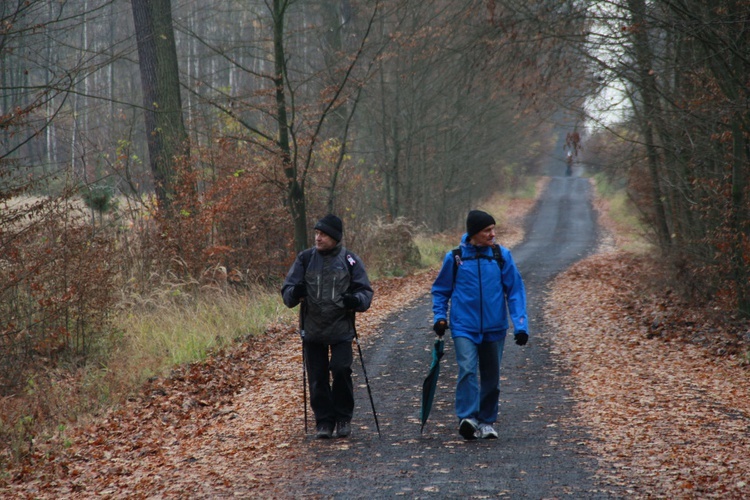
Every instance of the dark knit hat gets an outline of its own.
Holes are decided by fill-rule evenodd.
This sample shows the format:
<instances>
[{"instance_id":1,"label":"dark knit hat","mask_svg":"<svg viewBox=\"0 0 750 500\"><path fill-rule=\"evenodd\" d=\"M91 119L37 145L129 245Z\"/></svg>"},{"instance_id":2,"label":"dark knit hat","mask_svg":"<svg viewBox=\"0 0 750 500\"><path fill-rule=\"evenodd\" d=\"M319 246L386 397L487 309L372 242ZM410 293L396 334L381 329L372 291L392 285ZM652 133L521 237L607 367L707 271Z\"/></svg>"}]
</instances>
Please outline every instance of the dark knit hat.
<instances>
[{"instance_id":1,"label":"dark knit hat","mask_svg":"<svg viewBox=\"0 0 750 500\"><path fill-rule=\"evenodd\" d=\"M471 210L467 216L466 227L469 239L473 236L481 231L485 228L491 225L495 225L496 223L493 217L488 213L478 210Z\"/></svg>"},{"instance_id":2,"label":"dark knit hat","mask_svg":"<svg viewBox=\"0 0 750 500\"><path fill-rule=\"evenodd\" d=\"M317 222L313 229L319 230L328 235L338 242L341 241L343 233L343 224L340 218L332 214L328 214Z\"/></svg>"}]
</instances>

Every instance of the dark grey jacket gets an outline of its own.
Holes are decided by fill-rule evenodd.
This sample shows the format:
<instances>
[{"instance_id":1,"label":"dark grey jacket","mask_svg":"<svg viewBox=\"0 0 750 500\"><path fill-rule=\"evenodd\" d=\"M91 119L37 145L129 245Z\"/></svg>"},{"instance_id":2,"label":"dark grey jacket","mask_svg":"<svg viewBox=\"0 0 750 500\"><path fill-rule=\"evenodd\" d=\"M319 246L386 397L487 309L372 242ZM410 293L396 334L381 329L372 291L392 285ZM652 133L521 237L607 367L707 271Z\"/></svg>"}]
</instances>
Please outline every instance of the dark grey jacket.
<instances>
[{"instance_id":1,"label":"dark grey jacket","mask_svg":"<svg viewBox=\"0 0 750 500\"><path fill-rule=\"evenodd\" d=\"M351 293L359 299L360 305L356 308L356 312L364 312L370 307L373 293L365 268L358 256L339 244L332 252L323 254L312 248L303 251L298 254L284 281L281 291L284 303L290 308L298 305L299 301L292 296L294 285L305 282L307 291L303 312L303 322L306 340L328 344L352 340L354 336L352 321L353 313L344 307L342 298L345 293Z\"/></svg>"}]
</instances>

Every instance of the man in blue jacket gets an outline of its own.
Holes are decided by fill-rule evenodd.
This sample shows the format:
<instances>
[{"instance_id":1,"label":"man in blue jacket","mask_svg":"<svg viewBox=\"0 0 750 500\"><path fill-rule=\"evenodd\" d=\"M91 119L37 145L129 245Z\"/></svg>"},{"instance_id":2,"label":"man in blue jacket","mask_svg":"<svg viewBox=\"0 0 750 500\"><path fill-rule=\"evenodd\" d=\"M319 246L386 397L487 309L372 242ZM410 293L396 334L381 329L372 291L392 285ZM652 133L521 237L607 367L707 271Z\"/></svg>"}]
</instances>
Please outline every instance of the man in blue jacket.
<instances>
[{"instance_id":1,"label":"man in blue jacket","mask_svg":"<svg viewBox=\"0 0 750 500\"><path fill-rule=\"evenodd\" d=\"M291 308L303 302L302 317L305 334L303 342L310 394L310 405L316 418L316 438L328 439L334 436L347 438L351 431L350 423L354 408L352 369L353 358L352 343L355 335L354 324L354 312L365 312L370 307L373 293L365 268L359 257L342 246L343 226L341 219L330 213L315 224L315 246L299 253L288 273L282 286L281 292L285 305Z\"/></svg>"},{"instance_id":2,"label":"man in blue jacket","mask_svg":"<svg viewBox=\"0 0 750 500\"><path fill-rule=\"evenodd\" d=\"M500 368L510 318L513 322L515 343L524 346L528 340L528 324L525 288L520 274L508 249L495 244L495 220L489 213L473 209L467 216L466 231L458 248L446 254L439 274L432 287L434 322L433 330L442 338L448 326L448 310L450 302L450 326L458 367L455 408L459 423L459 433L466 439L494 439L499 436L493 426L498 417Z\"/></svg>"}]
</instances>

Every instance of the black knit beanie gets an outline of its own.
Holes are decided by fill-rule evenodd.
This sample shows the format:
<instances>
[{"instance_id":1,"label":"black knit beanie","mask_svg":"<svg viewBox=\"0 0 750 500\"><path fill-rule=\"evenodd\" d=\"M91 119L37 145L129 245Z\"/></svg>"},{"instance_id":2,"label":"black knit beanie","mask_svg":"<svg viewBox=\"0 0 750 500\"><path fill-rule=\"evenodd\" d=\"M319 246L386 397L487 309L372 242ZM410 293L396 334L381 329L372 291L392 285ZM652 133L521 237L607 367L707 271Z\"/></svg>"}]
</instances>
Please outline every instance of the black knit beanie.
<instances>
[{"instance_id":1,"label":"black knit beanie","mask_svg":"<svg viewBox=\"0 0 750 500\"><path fill-rule=\"evenodd\" d=\"M471 210L467 216L466 225L467 232L469 240L473 236L481 231L485 228L491 225L495 225L496 223L493 217L488 213L478 210Z\"/></svg>"},{"instance_id":2,"label":"black knit beanie","mask_svg":"<svg viewBox=\"0 0 750 500\"><path fill-rule=\"evenodd\" d=\"M343 233L343 224L340 218L332 214L328 214L317 222L313 229L319 230L328 235L338 242L341 241Z\"/></svg>"}]
</instances>

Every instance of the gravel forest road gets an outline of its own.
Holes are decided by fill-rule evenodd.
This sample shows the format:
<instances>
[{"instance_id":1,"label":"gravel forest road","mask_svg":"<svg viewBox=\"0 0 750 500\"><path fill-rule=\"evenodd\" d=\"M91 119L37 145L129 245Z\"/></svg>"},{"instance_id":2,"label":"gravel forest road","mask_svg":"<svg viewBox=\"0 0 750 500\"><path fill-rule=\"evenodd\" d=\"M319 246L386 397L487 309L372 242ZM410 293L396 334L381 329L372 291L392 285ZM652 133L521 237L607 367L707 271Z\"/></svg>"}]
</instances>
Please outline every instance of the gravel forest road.
<instances>
[{"instance_id":1,"label":"gravel forest road","mask_svg":"<svg viewBox=\"0 0 750 500\"><path fill-rule=\"evenodd\" d=\"M464 441L458 434L453 404L456 369L452 342L447 338L436 399L424 433L420 434L419 412L421 385L429 367L433 338L430 294L386 320L383 332L368 337L362 349L382 435L379 439L359 360L355 361L356 402L352 436L345 440L306 440L309 447L292 483L285 485L290 497L335 498L387 498L404 496L408 498L619 498L624 496L617 488L598 481L596 471L599 464L582 443L586 425L571 426L572 406L563 371L550 352L550 342L542 311L548 282L557 274L596 249L597 232L590 185L584 178L553 177L527 220L526 239L512 251L525 281L528 296L531 341L522 348L509 339L504 354L497 440Z\"/></svg>"}]
</instances>

